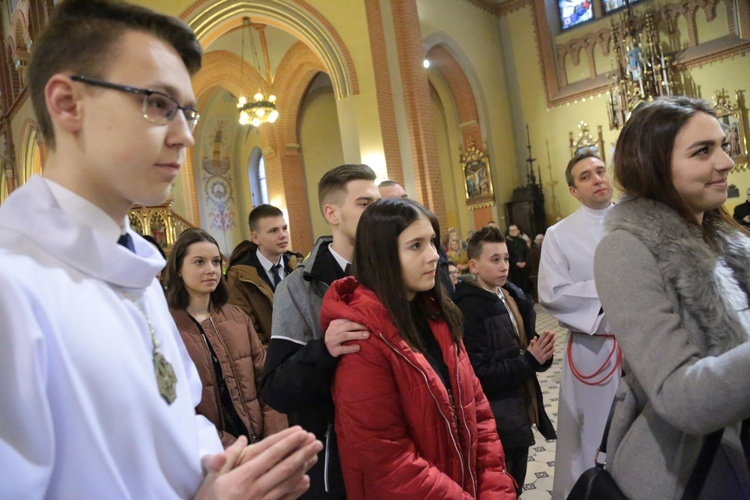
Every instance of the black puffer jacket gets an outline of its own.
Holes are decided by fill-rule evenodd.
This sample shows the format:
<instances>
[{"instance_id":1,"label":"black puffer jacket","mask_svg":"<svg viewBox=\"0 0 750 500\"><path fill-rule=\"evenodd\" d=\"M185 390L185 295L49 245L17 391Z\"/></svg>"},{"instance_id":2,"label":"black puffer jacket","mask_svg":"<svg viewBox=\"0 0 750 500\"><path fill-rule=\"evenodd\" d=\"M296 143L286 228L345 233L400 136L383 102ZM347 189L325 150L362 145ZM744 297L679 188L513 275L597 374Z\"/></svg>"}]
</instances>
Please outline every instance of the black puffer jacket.
<instances>
[{"instance_id":1,"label":"black puffer jacket","mask_svg":"<svg viewBox=\"0 0 750 500\"><path fill-rule=\"evenodd\" d=\"M499 435L504 446L509 447L532 446L534 442L531 424L534 419L540 432L546 439L556 439L555 430L545 411L540 387L536 378L536 372L543 372L551 365L552 359L543 365L539 364L532 354L526 351L526 344L515 334L508 311L496 295L472 283L459 283L456 288L454 300L464 315L464 343L477 376L489 401L495 416ZM516 322L526 333L525 337L530 340L536 336L535 327L536 316L532 306L517 288L505 286L505 295L510 307L517 306Z\"/></svg>"}]
</instances>

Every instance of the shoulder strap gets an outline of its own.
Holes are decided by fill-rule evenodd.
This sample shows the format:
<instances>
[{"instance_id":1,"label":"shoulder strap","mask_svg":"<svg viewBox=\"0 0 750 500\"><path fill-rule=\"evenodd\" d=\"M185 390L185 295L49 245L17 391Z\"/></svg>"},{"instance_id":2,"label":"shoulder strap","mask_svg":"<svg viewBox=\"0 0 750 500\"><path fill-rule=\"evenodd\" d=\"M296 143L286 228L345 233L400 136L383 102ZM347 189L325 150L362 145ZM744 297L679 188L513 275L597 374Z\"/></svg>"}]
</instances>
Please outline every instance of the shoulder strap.
<instances>
[{"instance_id":1,"label":"shoulder strap","mask_svg":"<svg viewBox=\"0 0 750 500\"><path fill-rule=\"evenodd\" d=\"M706 436L699 455L683 494L682 499L687 500L697 499L702 491L705 481L721 442L724 430L724 427Z\"/></svg>"},{"instance_id":2,"label":"shoulder strap","mask_svg":"<svg viewBox=\"0 0 750 500\"><path fill-rule=\"evenodd\" d=\"M724 430L724 427L706 436L701 448L699 455L687 484L683 493L682 500L694 500L698 498L702 490L716 454L720 445ZM606 453L608 436L617 401L616 397L612 403L605 427L602 439L595 460L595 466L602 468L606 465L606 462L599 462L599 453Z\"/></svg>"},{"instance_id":3,"label":"shoulder strap","mask_svg":"<svg viewBox=\"0 0 750 500\"><path fill-rule=\"evenodd\" d=\"M604 467L606 464L606 460L603 462L599 462L599 454L603 452L606 456L607 442L608 436L610 429L612 419L615 411L617 400L618 399L614 398L610 408L603 434L602 439L595 458L595 465L598 467Z\"/></svg>"}]
</instances>

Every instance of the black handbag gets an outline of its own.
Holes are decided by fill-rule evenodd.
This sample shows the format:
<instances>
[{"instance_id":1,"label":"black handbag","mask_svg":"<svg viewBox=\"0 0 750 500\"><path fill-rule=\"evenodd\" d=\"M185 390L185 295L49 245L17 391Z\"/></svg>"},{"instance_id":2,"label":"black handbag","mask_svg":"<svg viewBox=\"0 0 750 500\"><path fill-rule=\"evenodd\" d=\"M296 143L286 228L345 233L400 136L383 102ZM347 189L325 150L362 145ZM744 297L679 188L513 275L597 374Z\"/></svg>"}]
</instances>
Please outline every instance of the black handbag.
<instances>
[{"instance_id":1,"label":"black handbag","mask_svg":"<svg viewBox=\"0 0 750 500\"><path fill-rule=\"evenodd\" d=\"M616 405L616 398L611 406L603 434L602 440L595 456L595 466L585 471L579 478L574 485L567 498L569 500L592 500L596 499L619 500L627 500L627 498L618 486L609 472L605 468L606 462L599 462L599 456L601 453L606 454L607 441L611 423L614 413Z\"/></svg>"},{"instance_id":2,"label":"black handbag","mask_svg":"<svg viewBox=\"0 0 750 500\"><path fill-rule=\"evenodd\" d=\"M610 472L605 469L606 461L600 463L599 458L600 453L606 454L607 441L611 423L616 405L616 398L612 403L604 431L602 441L595 457L595 466L585 471L576 482L566 500L628 500L625 495L616 483ZM711 465L720 444L724 430L723 428L708 435L703 444L698 458L682 496L682 500L694 500L698 498L703 487Z\"/></svg>"}]
</instances>

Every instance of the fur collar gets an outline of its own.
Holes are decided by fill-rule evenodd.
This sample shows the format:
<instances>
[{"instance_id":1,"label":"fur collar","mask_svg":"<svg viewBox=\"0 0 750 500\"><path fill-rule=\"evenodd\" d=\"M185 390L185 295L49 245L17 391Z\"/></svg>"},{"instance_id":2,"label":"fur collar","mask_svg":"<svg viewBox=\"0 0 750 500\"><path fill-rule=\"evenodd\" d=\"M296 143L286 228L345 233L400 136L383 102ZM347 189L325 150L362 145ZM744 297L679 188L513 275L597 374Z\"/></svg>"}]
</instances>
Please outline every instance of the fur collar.
<instances>
[{"instance_id":1,"label":"fur collar","mask_svg":"<svg viewBox=\"0 0 750 500\"><path fill-rule=\"evenodd\" d=\"M700 327L708 354L715 355L725 352L747 341L750 322L747 293L750 289L750 239L728 223L720 228L720 255L713 252L703 240L699 228L688 224L674 211L660 203L645 199L629 199L615 206L606 219L605 226L608 231L623 229L638 238L652 253L666 282L674 288L682 305L681 315L691 317Z\"/></svg>"}]
</instances>

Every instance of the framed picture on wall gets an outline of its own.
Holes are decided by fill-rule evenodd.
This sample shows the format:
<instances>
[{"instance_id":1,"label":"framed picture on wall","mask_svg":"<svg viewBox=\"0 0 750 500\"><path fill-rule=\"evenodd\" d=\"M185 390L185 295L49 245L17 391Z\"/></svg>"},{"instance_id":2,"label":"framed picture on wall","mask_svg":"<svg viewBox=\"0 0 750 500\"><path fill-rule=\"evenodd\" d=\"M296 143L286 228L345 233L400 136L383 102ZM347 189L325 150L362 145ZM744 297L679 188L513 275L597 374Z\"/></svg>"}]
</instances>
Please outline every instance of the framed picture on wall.
<instances>
[{"instance_id":1,"label":"framed picture on wall","mask_svg":"<svg viewBox=\"0 0 750 500\"><path fill-rule=\"evenodd\" d=\"M494 205L494 188L491 176L491 170L488 156L485 151L480 150L472 144L466 151L461 150L461 163L463 174L467 205L470 208L478 208L484 206L490 206Z\"/></svg>"},{"instance_id":2,"label":"framed picture on wall","mask_svg":"<svg viewBox=\"0 0 750 500\"><path fill-rule=\"evenodd\" d=\"M722 90L721 92L717 92L714 98L715 105L714 110L719 121L727 137L727 153L735 162L735 168L744 170L747 166L748 162L748 144L750 141L748 137L747 120L748 116L744 101L743 91L737 91L736 101L733 105L727 95L726 91Z\"/></svg>"}]
</instances>

